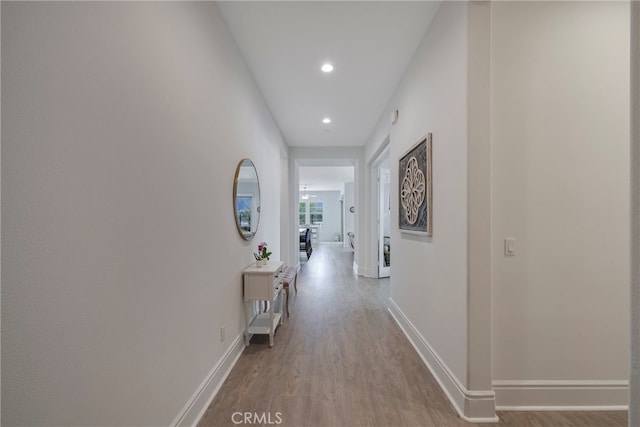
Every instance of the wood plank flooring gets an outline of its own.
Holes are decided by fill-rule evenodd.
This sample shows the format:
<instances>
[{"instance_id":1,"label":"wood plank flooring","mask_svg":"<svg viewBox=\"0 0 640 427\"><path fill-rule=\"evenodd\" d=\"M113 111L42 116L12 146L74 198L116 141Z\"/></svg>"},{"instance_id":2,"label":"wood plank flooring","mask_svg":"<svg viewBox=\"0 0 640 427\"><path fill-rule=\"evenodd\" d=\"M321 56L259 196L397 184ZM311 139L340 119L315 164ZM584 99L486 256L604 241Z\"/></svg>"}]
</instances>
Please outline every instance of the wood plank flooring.
<instances>
[{"instance_id":1,"label":"wood plank flooring","mask_svg":"<svg viewBox=\"0 0 640 427\"><path fill-rule=\"evenodd\" d=\"M386 309L390 281L355 277L352 270L353 254L339 245L315 245L310 261L304 263L298 274L298 294L291 289L290 318L277 330L274 347L269 349L267 336L255 336L250 346L246 348L201 420L199 426L233 426L249 412L252 425L311 426L422 426L426 427L475 426L460 419L418 355ZM627 412L501 412L499 424L481 424L477 426L558 427L622 427L627 425Z\"/></svg>"}]
</instances>

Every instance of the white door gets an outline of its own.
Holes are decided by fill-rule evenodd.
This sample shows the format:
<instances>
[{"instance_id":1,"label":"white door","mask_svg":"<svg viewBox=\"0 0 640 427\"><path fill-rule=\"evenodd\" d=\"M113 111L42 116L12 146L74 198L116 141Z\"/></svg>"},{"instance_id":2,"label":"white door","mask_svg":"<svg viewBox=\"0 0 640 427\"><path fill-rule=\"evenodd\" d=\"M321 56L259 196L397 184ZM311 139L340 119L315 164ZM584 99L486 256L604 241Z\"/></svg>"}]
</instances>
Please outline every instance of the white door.
<instances>
[{"instance_id":1,"label":"white door","mask_svg":"<svg viewBox=\"0 0 640 427\"><path fill-rule=\"evenodd\" d=\"M379 192L378 203L379 207L378 212L378 255L378 277L390 277L391 253L390 230L390 170L382 167L378 169L378 194Z\"/></svg>"}]
</instances>

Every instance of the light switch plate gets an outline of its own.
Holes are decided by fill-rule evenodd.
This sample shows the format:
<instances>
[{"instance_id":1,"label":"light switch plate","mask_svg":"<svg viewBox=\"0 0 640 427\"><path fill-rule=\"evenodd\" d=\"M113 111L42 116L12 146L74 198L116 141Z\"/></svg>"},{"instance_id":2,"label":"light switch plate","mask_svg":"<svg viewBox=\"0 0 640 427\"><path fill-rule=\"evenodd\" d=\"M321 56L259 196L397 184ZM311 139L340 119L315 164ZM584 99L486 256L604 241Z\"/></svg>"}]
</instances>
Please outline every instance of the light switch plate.
<instances>
[{"instance_id":1,"label":"light switch plate","mask_svg":"<svg viewBox=\"0 0 640 427\"><path fill-rule=\"evenodd\" d=\"M504 255L507 256L515 256L515 238L505 238L504 241Z\"/></svg>"}]
</instances>

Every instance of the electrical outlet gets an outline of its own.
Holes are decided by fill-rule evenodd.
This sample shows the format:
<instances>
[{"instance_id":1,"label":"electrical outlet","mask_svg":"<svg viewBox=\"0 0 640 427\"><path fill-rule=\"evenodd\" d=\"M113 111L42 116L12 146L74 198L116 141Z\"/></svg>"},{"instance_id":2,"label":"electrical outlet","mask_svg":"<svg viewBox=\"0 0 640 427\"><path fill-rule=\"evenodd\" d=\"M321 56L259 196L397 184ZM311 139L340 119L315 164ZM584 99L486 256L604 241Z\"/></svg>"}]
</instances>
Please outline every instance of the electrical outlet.
<instances>
[{"instance_id":1,"label":"electrical outlet","mask_svg":"<svg viewBox=\"0 0 640 427\"><path fill-rule=\"evenodd\" d=\"M220 328L220 338L221 342L224 342L225 338L225 324L223 323Z\"/></svg>"}]
</instances>

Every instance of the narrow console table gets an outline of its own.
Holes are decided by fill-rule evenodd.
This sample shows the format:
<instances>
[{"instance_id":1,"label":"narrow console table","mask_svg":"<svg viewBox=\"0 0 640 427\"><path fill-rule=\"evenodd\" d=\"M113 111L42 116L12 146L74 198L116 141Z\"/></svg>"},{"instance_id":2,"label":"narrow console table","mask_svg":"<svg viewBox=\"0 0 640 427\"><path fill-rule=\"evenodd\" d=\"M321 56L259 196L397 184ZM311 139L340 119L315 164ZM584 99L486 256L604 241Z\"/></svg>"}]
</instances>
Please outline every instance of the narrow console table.
<instances>
[{"instance_id":1,"label":"narrow console table","mask_svg":"<svg viewBox=\"0 0 640 427\"><path fill-rule=\"evenodd\" d=\"M270 261L264 266L259 268L253 265L243 270L245 326L244 336L245 338L245 346L249 345L250 336L253 334L269 334L269 346L273 348L274 342L274 333L277 326L282 323L282 298L280 298L280 304L279 311L275 313L275 302L283 286L282 277L282 273L283 261ZM269 301L269 311L264 313L259 311L254 319L250 323L251 307L251 303L255 301Z\"/></svg>"}]
</instances>

